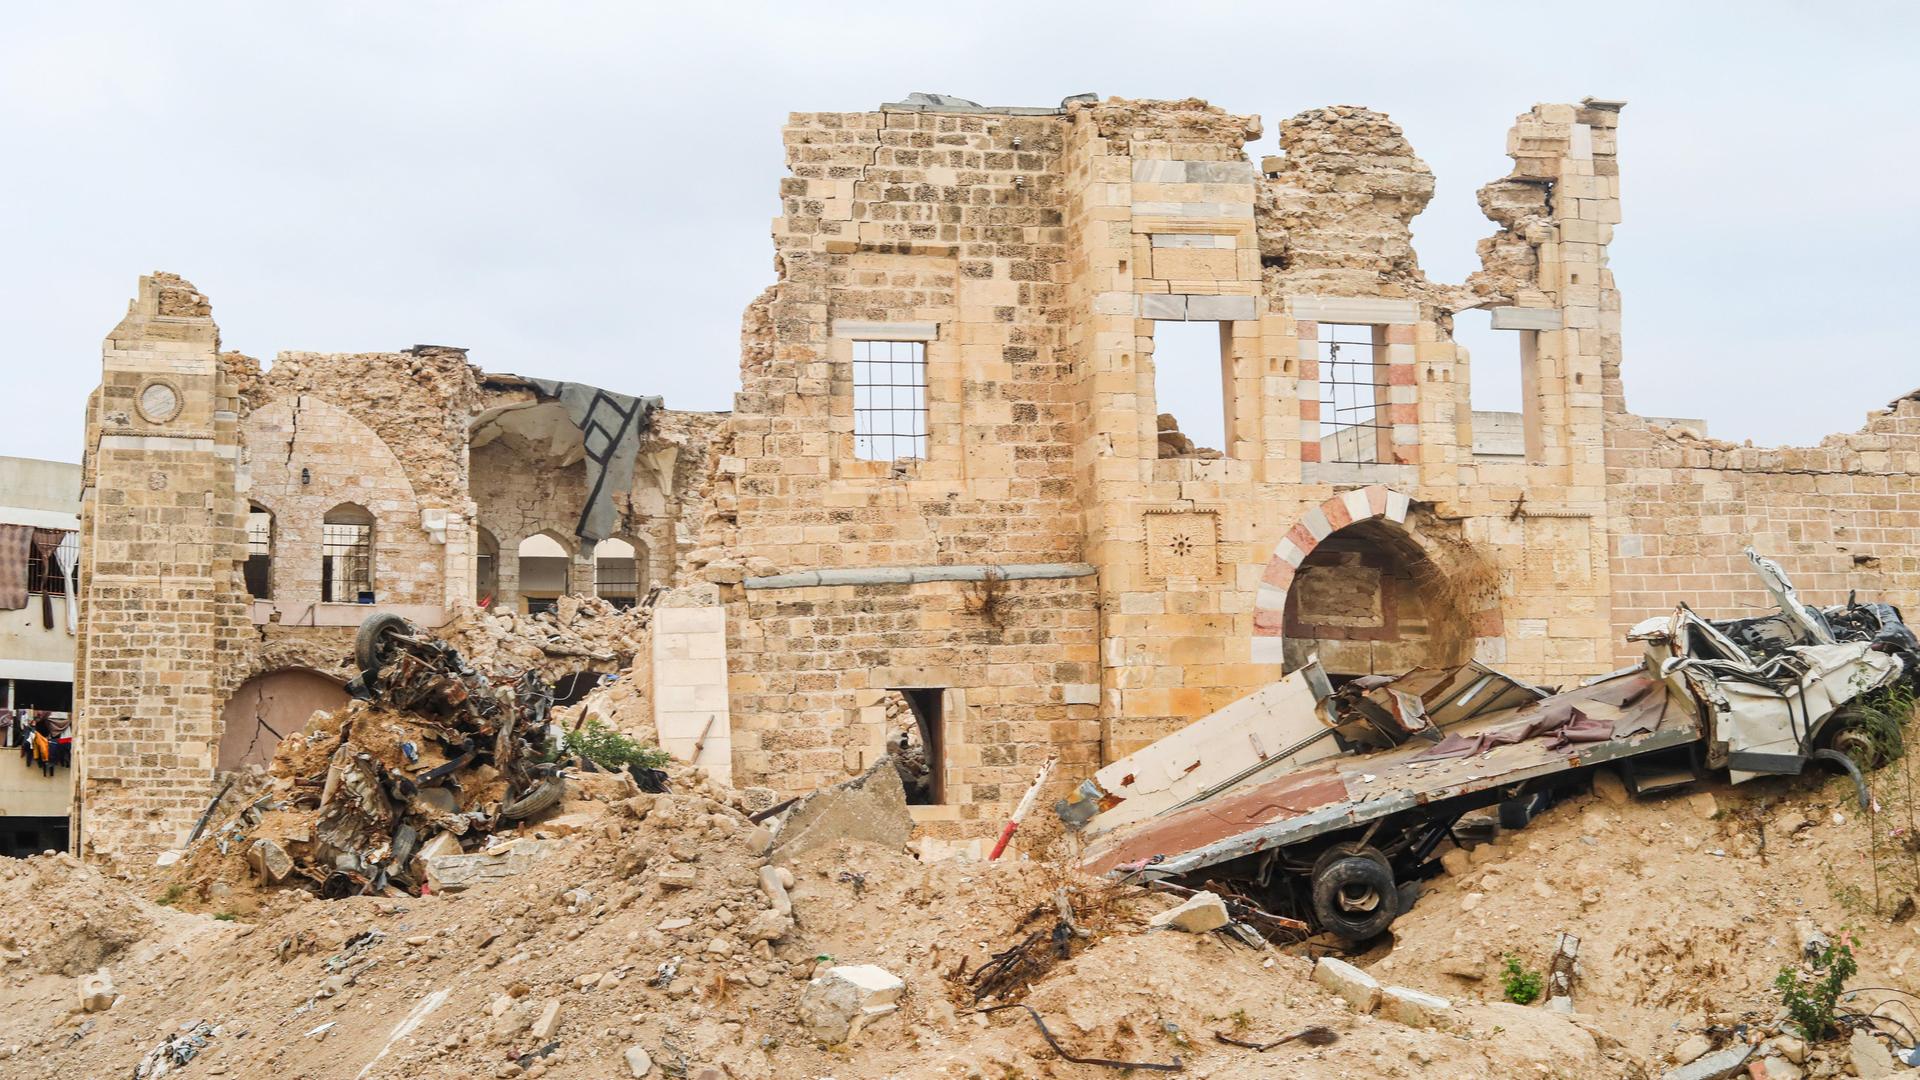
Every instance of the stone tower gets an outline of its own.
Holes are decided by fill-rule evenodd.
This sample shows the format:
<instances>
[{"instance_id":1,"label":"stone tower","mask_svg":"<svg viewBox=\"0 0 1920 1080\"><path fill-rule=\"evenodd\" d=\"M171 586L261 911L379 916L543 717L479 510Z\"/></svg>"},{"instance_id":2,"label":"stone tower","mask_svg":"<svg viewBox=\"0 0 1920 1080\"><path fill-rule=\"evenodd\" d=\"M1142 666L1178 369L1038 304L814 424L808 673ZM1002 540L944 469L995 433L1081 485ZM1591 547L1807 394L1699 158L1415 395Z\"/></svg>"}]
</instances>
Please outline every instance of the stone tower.
<instances>
[{"instance_id":1,"label":"stone tower","mask_svg":"<svg viewBox=\"0 0 1920 1080\"><path fill-rule=\"evenodd\" d=\"M183 840L211 796L218 707L228 689L228 663L248 625L238 565L244 558L244 505L237 490L238 434L236 397L221 367L218 332L205 297L178 275L158 273L140 279L138 296L104 343L102 381L88 406L80 574L83 635L77 646L74 847L89 858L115 859L172 846Z\"/></svg>"}]
</instances>

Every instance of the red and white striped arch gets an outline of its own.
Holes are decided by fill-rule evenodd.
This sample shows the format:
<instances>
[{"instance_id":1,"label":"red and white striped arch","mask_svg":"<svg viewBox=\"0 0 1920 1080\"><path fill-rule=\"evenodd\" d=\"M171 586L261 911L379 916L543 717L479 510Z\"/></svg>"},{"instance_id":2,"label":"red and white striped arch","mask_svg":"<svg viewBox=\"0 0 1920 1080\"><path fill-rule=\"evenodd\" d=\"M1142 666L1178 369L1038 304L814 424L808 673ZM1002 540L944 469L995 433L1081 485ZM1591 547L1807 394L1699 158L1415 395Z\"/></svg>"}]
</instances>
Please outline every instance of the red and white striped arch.
<instances>
[{"instance_id":1,"label":"red and white striped arch","mask_svg":"<svg viewBox=\"0 0 1920 1080\"><path fill-rule=\"evenodd\" d=\"M1411 503L1409 496L1377 484L1340 492L1306 513L1279 541L1256 590L1251 661L1278 664L1282 661L1286 595L1301 564L1328 535L1356 522L1379 518L1404 525Z\"/></svg>"}]
</instances>

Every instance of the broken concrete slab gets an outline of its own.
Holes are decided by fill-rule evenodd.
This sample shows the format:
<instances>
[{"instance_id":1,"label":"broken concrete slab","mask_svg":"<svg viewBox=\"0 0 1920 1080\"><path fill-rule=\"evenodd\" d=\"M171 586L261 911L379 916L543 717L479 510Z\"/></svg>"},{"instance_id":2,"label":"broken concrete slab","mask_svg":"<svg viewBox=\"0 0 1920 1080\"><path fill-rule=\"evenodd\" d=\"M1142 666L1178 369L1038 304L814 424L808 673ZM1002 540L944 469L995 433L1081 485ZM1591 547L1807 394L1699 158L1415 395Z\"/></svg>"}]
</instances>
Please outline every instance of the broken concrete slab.
<instances>
[{"instance_id":1,"label":"broken concrete slab","mask_svg":"<svg viewBox=\"0 0 1920 1080\"><path fill-rule=\"evenodd\" d=\"M801 996L799 1006L800 1020L813 1037L829 1045L844 1043L853 1038L864 1025L897 1010L905 984L896 976L874 964L834 966L810 980Z\"/></svg>"},{"instance_id":2,"label":"broken concrete slab","mask_svg":"<svg viewBox=\"0 0 1920 1080\"><path fill-rule=\"evenodd\" d=\"M1891 1055L1884 1045L1867 1030L1855 1029L1848 1042L1848 1054L1856 1075L1863 1080L1877 1080L1894 1075L1896 1067Z\"/></svg>"},{"instance_id":3,"label":"broken concrete slab","mask_svg":"<svg viewBox=\"0 0 1920 1080\"><path fill-rule=\"evenodd\" d=\"M285 881L294 871L294 862L286 851L271 839L258 838L247 848L246 859L256 879L264 884L275 885Z\"/></svg>"},{"instance_id":4,"label":"broken concrete slab","mask_svg":"<svg viewBox=\"0 0 1920 1080\"><path fill-rule=\"evenodd\" d=\"M1407 987L1390 986L1382 989L1380 1009L1382 1015L1410 1027L1445 1027L1450 1021L1453 1007L1448 999Z\"/></svg>"},{"instance_id":5,"label":"broken concrete slab","mask_svg":"<svg viewBox=\"0 0 1920 1080\"><path fill-rule=\"evenodd\" d=\"M1313 981L1345 1000L1355 1011L1365 1014L1373 1012L1381 1001L1381 985L1363 970L1335 958L1322 956L1315 964L1312 975Z\"/></svg>"},{"instance_id":6,"label":"broken concrete slab","mask_svg":"<svg viewBox=\"0 0 1920 1080\"><path fill-rule=\"evenodd\" d=\"M903 785L890 757L883 757L860 777L808 794L790 811L775 838L770 861L787 866L804 855L846 840L866 841L895 850L905 847L914 826L906 805Z\"/></svg>"},{"instance_id":7,"label":"broken concrete slab","mask_svg":"<svg viewBox=\"0 0 1920 1080\"><path fill-rule=\"evenodd\" d=\"M1702 1056L1687 1064L1681 1065L1662 1074L1661 1080L1725 1080L1738 1074L1754 1051L1753 1046L1737 1045Z\"/></svg>"},{"instance_id":8,"label":"broken concrete slab","mask_svg":"<svg viewBox=\"0 0 1920 1080\"><path fill-rule=\"evenodd\" d=\"M530 1033L535 1039L543 1041L551 1039L558 1031L560 1019L561 1003L560 999L553 999L546 1002L530 1029Z\"/></svg>"},{"instance_id":9,"label":"broken concrete slab","mask_svg":"<svg viewBox=\"0 0 1920 1080\"><path fill-rule=\"evenodd\" d=\"M429 889L434 892L456 892L486 881L514 876L525 872L541 859L562 849L566 842L559 840L521 839L489 852L440 856L427 861L426 865Z\"/></svg>"},{"instance_id":10,"label":"broken concrete slab","mask_svg":"<svg viewBox=\"0 0 1920 1080\"><path fill-rule=\"evenodd\" d=\"M1206 933L1226 925L1232 920L1219 895L1203 890L1177 906L1156 914L1149 921L1152 927L1169 927L1190 933Z\"/></svg>"}]
</instances>

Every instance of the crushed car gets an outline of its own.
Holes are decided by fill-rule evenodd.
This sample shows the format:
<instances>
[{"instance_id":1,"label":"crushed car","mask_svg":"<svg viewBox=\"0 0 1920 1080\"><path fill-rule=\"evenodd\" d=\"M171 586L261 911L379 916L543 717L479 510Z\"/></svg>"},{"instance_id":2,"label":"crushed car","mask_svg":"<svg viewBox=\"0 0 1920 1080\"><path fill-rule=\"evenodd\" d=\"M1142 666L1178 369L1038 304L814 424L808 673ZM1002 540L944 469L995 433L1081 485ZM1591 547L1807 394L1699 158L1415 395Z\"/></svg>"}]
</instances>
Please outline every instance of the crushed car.
<instances>
[{"instance_id":1,"label":"crushed car","mask_svg":"<svg viewBox=\"0 0 1920 1080\"><path fill-rule=\"evenodd\" d=\"M1889 736L1872 705L1920 669L1920 644L1892 605L1855 601L1820 611L1802 603L1780 566L1748 549L1747 556L1779 608L1763 617L1707 620L1685 605L1633 627L1629 637L1644 644L1642 662L1562 693L1525 683L1478 663L1353 679L1336 688L1316 661L1240 701L1096 772L1055 808L1084 839L1083 869L1137 883L1161 882L1235 895L1339 937L1361 941L1382 933L1411 903L1464 815L1497 806L1502 826L1519 827L1560 793L1585 788L1595 768L1612 763L1635 794L1691 783L1706 770L1725 770L1735 784L1766 774L1797 774L1817 760L1845 769L1863 793L1857 765L1874 765Z\"/></svg>"}]
</instances>

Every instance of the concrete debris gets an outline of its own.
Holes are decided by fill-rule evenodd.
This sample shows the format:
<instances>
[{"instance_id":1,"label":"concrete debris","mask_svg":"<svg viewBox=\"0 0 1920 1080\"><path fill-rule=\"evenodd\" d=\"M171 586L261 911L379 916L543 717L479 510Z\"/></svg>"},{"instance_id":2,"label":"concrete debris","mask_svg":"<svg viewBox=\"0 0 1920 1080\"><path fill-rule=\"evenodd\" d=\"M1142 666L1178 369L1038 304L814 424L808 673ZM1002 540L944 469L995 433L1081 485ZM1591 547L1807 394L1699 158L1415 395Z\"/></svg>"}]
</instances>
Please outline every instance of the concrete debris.
<instances>
[{"instance_id":1,"label":"concrete debris","mask_svg":"<svg viewBox=\"0 0 1920 1080\"><path fill-rule=\"evenodd\" d=\"M1380 990L1380 1015L1412 1027L1445 1027L1450 1023L1452 1004L1448 999L1422 991L1400 986L1387 986Z\"/></svg>"},{"instance_id":2,"label":"concrete debris","mask_svg":"<svg viewBox=\"0 0 1920 1080\"><path fill-rule=\"evenodd\" d=\"M1672 1057L1675 1064L1684 1065L1692 1062L1708 1053L1713 1047L1712 1041L1702 1034L1693 1034L1674 1048Z\"/></svg>"},{"instance_id":3,"label":"concrete debris","mask_svg":"<svg viewBox=\"0 0 1920 1080\"><path fill-rule=\"evenodd\" d=\"M1662 1074L1661 1080L1725 1080L1740 1073L1753 1053L1753 1048L1745 1045L1737 1045L1701 1056Z\"/></svg>"},{"instance_id":4,"label":"concrete debris","mask_svg":"<svg viewBox=\"0 0 1920 1080\"><path fill-rule=\"evenodd\" d=\"M116 998L116 991L110 974L106 968L102 968L79 979L79 996L81 1009L86 1012L102 1012L111 1008Z\"/></svg>"},{"instance_id":5,"label":"concrete debris","mask_svg":"<svg viewBox=\"0 0 1920 1080\"><path fill-rule=\"evenodd\" d=\"M1857 1027L1849 1037L1847 1047L1848 1057L1853 1067L1855 1075L1863 1080L1877 1080L1894 1075L1896 1067L1891 1054L1884 1045L1867 1030Z\"/></svg>"},{"instance_id":6,"label":"concrete debris","mask_svg":"<svg viewBox=\"0 0 1920 1080\"><path fill-rule=\"evenodd\" d=\"M1203 891L1194 895L1175 907L1158 913L1149 920L1152 927L1169 927L1190 933L1205 933L1226 926L1231 918L1221 898L1212 892Z\"/></svg>"},{"instance_id":7,"label":"concrete debris","mask_svg":"<svg viewBox=\"0 0 1920 1080\"><path fill-rule=\"evenodd\" d=\"M906 846L913 829L901 780L890 759L884 757L859 777L809 794L788 811L776 835L770 857L773 862L787 866L813 852L846 841L862 841L897 850Z\"/></svg>"},{"instance_id":8,"label":"concrete debris","mask_svg":"<svg viewBox=\"0 0 1920 1080\"><path fill-rule=\"evenodd\" d=\"M1313 969L1313 981L1345 1000L1354 1011L1364 1014L1371 1014L1380 1004L1382 988L1372 976L1358 968L1332 956L1324 956L1317 960Z\"/></svg>"},{"instance_id":9,"label":"concrete debris","mask_svg":"<svg viewBox=\"0 0 1920 1080\"><path fill-rule=\"evenodd\" d=\"M439 855L424 860L429 888L436 893L458 892L484 882L525 874L539 861L564 848L565 841L528 838L512 840L499 847L472 853Z\"/></svg>"},{"instance_id":10,"label":"concrete debris","mask_svg":"<svg viewBox=\"0 0 1920 1080\"><path fill-rule=\"evenodd\" d=\"M874 964L834 966L811 979L799 999L799 1018L811 1036L825 1044L836 1045L850 1041L865 1025L898 1009L905 984L896 976Z\"/></svg>"},{"instance_id":11,"label":"concrete debris","mask_svg":"<svg viewBox=\"0 0 1920 1080\"><path fill-rule=\"evenodd\" d=\"M626 1049L623 1054L623 1058L628 1070L629 1076L637 1080L648 1076L654 1066L651 1056L647 1050L639 1046L634 1046Z\"/></svg>"}]
</instances>

